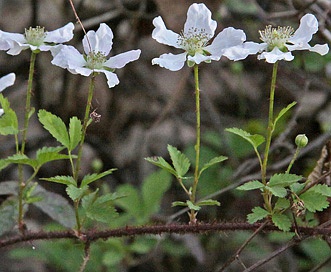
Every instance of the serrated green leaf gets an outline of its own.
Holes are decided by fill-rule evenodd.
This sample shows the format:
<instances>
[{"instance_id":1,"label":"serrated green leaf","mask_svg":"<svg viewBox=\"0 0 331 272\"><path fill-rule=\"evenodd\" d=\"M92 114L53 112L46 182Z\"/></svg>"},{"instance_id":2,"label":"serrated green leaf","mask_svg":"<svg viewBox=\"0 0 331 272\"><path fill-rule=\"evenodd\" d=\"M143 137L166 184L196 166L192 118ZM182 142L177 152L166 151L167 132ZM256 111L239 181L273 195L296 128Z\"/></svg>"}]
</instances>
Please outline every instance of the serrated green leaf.
<instances>
[{"instance_id":1,"label":"serrated green leaf","mask_svg":"<svg viewBox=\"0 0 331 272\"><path fill-rule=\"evenodd\" d=\"M177 177L177 174L175 169L167 162L161 157L147 157L149 158L145 158L145 160L167 171Z\"/></svg>"},{"instance_id":2,"label":"serrated green leaf","mask_svg":"<svg viewBox=\"0 0 331 272\"><path fill-rule=\"evenodd\" d=\"M93 200L86 201L86 203L89 202L89 205L85 207L86 216L93 220L94 220L105 223L110 223L118 214L115 209L113 201L117 198L117 195L112 194L108 194L97 197L92 192L92 196ZM88 197L89 196L84 196L84 198Z\"/></svg>"},{"instance_id":3,"label":"serrated green leaf","mask_svg":"<svg viewBox=\"0 0 331 272\"><path fill-rule=\"evenodd\" d=\"M246 182L246 183L236 188L236 189L240 190L244 190L246 191L258 189L263 188L264 186L261 182L257 180L253 180L253 181Z\"/></svg>"},{"instance_id":4,"label":"serrated green leaf","mask_svg":"<svg viewBox=\"0 0 331 272\"><path fill-rule=\"evenodd\" d=\"M291 103L286 107L281 110L277 116L274 121L274 126L275 128L276 124L286 112L288 112L291 108L297 104L297 102L293 102Z\"/></svg>"},{"instance_id":5,"label":"serrated green leaf","mask_svg":"<svg viewBox=\"0 0 331 272\"><path fill-rule=\"evenodd\" d=\"M11 163L9 162L5 159L0 159L0 171L5 168Z\"/></svg>"},{"instance_id":6,"label":"serrated green leaf","mask_svg":"<svg viewBox=\"0 0 331 272\"><path fill-rule=\"evenodd\" d=\"M141 189L141 193L143 201L144 210L144 214L147 218L153 214L159 212L161 205L161 201L165 192L170 188L171 184L171 178L172 178L171 174L166 171L160 169L160 170L153 173L148 176L143 182Z\"/></svg>"},{"instance_id":7,"label":"serrated green leaf","mask_svg":"<svg viewBox=\"0 0 331 272\"><path fill-rule=\"evenodd\" d=\"M327 201L327 197L311 190L309 190L300 195L300 198L303 202L306 209L312 212L321 211L329 206L329 202Z\"/></svg>"},{"instance_id":8,"label":"serrated green leaf","mask_svg":"<svg viewBox=\"0 0 331 272\"><path fill-rule=\"evenodd\" d=\"M220 202L212 199L208 199L206 200L198 201L197 205L200 206L220 206Z\"/></svg>"},{"instance_id":9,"label":"serrated green leaf","mask_svg":"<svg viewBox=\"0 0 331 272\"><path fill-rule=\"evenodd\" d=\"M78 145L81 140L82 136L82 125L80 120L76 117L72 117L70 120L69 127L69 136L70 144L68 149L71 151Z\"/></svg>"},{"instance_id":10,"label":"serrated green leaf","mask_svg":"<svg viewBox=\"0 0 331 272\"><path fill-rule=\"evenodd\" d=\"M81 199L88 191L88 186L86 186L78 188L76 186L72 185L68 185L68 188L67 186L66 191L69 197L74 201Z\"/></svg>"},{"instance_id":11,"label":"serrated green leaf","mask_svg":"<svg viewBox=\"0 0 331 272\"><path fill-rule=\"evenodd\" d=\"M38 166L39 167L48 162L54 161L57 160L68 159L70 158L68 155L62 154L57 153L61 151L65 148L63 147L43 147L36 152L36 159Z\"/></svg>"},{"instance_id":12,"label":"serrated green leaf","mask_svg":"<svg viewBox=\"0 0 331 272\"><path fill-rule=\"evenodd\" d=\"M70 204L67 199L60 195L53 192L48 191L40 186L38 185L31 195L33 197L42 199L42 201L34 202L32 205L36 207L42 211L55 221L68 228L73 228L75 225L75 214L73 208Z\"/></svg>"},{"instance_id":13,"label":"serrated green leaf","mask_svg":"<svg viewBox=\"0 0 331 272\"><path fill-rule=\"evenodd\" d=\"M247 215L247 219L250 224L252 224L267 217L270 214L266 210L260 207L255 207L252 209L252 213L251 213Z\"/></svg>"},{"instance_id":14,"label":"serrated green leaf","mask_svg":"<svg viewBox=\"0 0 331 272\"><path fill-rule=\"evenodd\" d=\"M274 186L272 187L266 186L266 190L267 188L274 196L284 198L287 194L287 190L283 187L278 186Z\"/></svg>"},{"instance_id":15,"label":"serrated green leaf","mask_svg":"<svg viewBox=\"0 0 331 272\"><path fill-rule=\"evenodd\" d=\"M168 145L167 148L169 153L175 170L178 178L183 178L188 171L190 167L190 162L186 155L178 150L178 149L170 145Z\"/></svg>"},{"instance_id":16,"label":"serrated green leaf","mask_svg":"<svg viewBox=\"0 0 331 272\"><path fill-rule=\"evenodd\" d=\"M89 184L97 180L99 180L105 176L106 176L110 174L116 170L118 169L112 168L114 169L110 169L101 173L96 174L98 173L89 174L84 176L81 183L81 187L87 186Z\"/></svg>"},{"instance_id":17,"label":"serrated green leaf","mask_svg":"<svg viewBox=\"0 0 331 272\"><path fill-rule=\"evenodd\" d=\"M210 160L210 161L203 165L200 171L199 176L200 177L203 171L204 171L210 167L216 164L228 159L227 157L223 156L218 156L220 157L216 157Z\"/></svg>"},{"instance_id":18,"label":"serrated green leaf","mask_svg":"<svg viewBox=\"0 0 331 272\"><path fill-rule=\"evenodd\" d=\"M18 164L22 164L32 166L30 167L35 168L38 164L36 160L30 158L23 154L14 154L6 159L7 162Z\"/></svg>"},{"instance_id":19,"label":"serrated green leaf","mask_svg":"<svg viewBox=\"0 0 331 272\"><path fill-rule=\"evenodd\" d=\"M74 187L78 187L77 186L76 182L72 176L54 176L56 177L46 178L39 178L42 180L58 183L68 185L73 185Z\"/></svg>"},{"instance_id":20,"label":"serrated green leaf","mask_svg":"<svg viewBox=\"0 0 331 272\"><path fill-rule=\"evenodd\" d=\"M186 202L189 209L192 210L198 211L202 208L201 207L192 203L191 201L187 200Z\"/></svg>"},{"instance_id":21,"label":"serrated green leaf","mask_svg":"<svg viewBox=\"0 0 331 272\"><path fill-rule=\"evenodd\" d=\"M305 184L305 183L294 183L290 185L290 190L295 193L298 194L303 188L304 190Z\"/></svg>"},{"instance_id":22,"label":"serrated green leaf","mask_svg":"<svg viewBox=\"0 0 331 272\"><path fill-rule=\"evenodd\" d=\"M70 142L69 137L66 126L62 120L57 116L45 110L39 110L38 115L40 123L42 123L45 129L58 141L67 148L69 149L70 147Z\"/></svg>"},{"instance_id":23,"label":"serrated green leaf","mask_svg":"<svg viewBox=\"0 0 331 272\"><path fill-rule=\"evenodd\" d=\"M187 207L189 205L185 202L179 201L176 201L172 202L172 206L171 204L172 207L179 206L183 206Z\"/></svg>"},{"instance_id":24,"label":"serrated green leaf","mask_svg":"<svg viewBox=\"0 0 331 272\"><path fill-rule=\"evenodd\" d=\"M270 179L268 183L268 186L271 187L276 186L280 186L284 187L289 186L294 183L302 179L302 176L297 175L293 174L281 173L279 174L274 174Z\"/></svg>"},{"instance_id":25,"label":"serrated green leaf","mask_svg":"<svg viewBox=\"0 0 331 272\"><path fill-rule=\"evenodd\" d=\"M288 199L284 198L278 198L275 204L274 209L274 210L279 211L285 210L289 208L290 206L290 201Z\"/></svg>"},{"instance_id":26,"label":"serrated green leaf","mask_svg":"<svg viewBox=\"0 0 331 272\"><path fill-rule=\"evenodd\" d=\"M272 221L276 227L277 226L280 230L285 231L289 231L291 227L291 221L288 217L287 215L283 214L276 213L271 216Z\"/></svg>"},{"instance_id":27,"label":"serrated green leaf","mask_svg":"<svg viewBox=\"0 0 331 272\"><path fill-rule=\"evenodd\" d=\"M320 194L324 196L331 197L331 187L330 187L326 184L318 184L314 186L309 189L309 191L315 192Z\"/></svg>"},{"instance_id":28,"label":"serrated green leaf","mask_svg":"<svg viewBox=\"0 0 331 272\"><path fill-rule=\"evenodd\" d=\"M253 135L241 129L237 128L227 128L226 131L237 135L241 137L250 143L254 148L255 149L265 141L265 139L262 135L256 134Z\"/></svg>"},{"instance_id":29,"label":"serrated green leaf","mask_svg":"<svg viewBox=\"0 0 331 272\"><path fill-rule=\"evenodd\" d=\"M0 134L3 135L15 135L19 133L17 116L14 110L11 109L10 104L7 98L5 98L1 93L0 96L0 101L1 107L4 111L4 113L0 118Z\"/></svg>"}]
</instances>

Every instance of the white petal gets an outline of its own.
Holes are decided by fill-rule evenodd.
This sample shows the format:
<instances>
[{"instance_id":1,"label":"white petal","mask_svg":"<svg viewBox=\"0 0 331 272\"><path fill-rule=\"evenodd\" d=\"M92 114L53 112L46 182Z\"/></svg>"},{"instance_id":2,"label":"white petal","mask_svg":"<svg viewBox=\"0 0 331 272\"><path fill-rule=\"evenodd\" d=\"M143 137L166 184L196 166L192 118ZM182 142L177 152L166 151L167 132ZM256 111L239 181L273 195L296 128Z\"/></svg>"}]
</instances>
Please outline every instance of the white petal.
<instances>
[{"instance_id":1,"label":"white petal","mask_svg":"<svg viewBox=\"0 0 331 272\"><path fill-rule=\"evenodd\" d=\"M310 50L308 51L319 53L320 55L324 55L328 53L329 49L328 45L326 44L322 45L318 44L312 47L307 43L298 43L300 44L290 45L286 45L286 46L290 51L299 50Z\"/></svg>"},{"instance_id":2,"label":"white petal","mask_svg":"<svg viewBox=\"0 0 331 272\"><path fill-rule=\"evenodd\" d=\"M61 50L55 56L51 62L53 64L62 68L67 69L72 71L76 69L76 68L83 67L87 64L84 58L79 52L78 50L71 46L63 46Z\"/></svg>"},{"instance_id":3,"label":"white petal","mask_svg":"<svg viewBox=\"0 0 331 272\"><path fill-rule=\"evenodd\" d=\"M15 81L15 79L16 77L14 73L11 73L7 75L0 78L0 92L1 92L6 88L13 85Z\"/></svg>"},{"instance_id":4,"label":"white petal","mask_svg":"<svg viewBox=\"0 0 331 272\"><path fill-rule=\"evenodd\" d=\"M167 45L172 46L176 48L181 48L177 43L179 35L172 31L167 29L161 17L159 16L155 18L154 17L153 24L155 27L155 28L152 33L152 38L159 42L160 43Z\"/></svg>"},{"instance_id":5,"label":"white petal","mask_svg":"<svg viewBox=\"0 0 331 272\"><path fill-rule=\"evenodd\" d=\"M236 61L240 60L245 59L248 55L255 54L262 51L267 48L267 44L265 43L261 43L247 42L243 44L235 46L225 49L223 55L229 59L232 60Z\"/></svg>"},{"instance_id":6,"label":"white petal","mask_svg":"<svg viewBox=\"0 0 331 272\"><path fill-rule=\"evenodd\" d=\"M21 51L30 48L30 46L29 45L25 45L23 46L15 42L14 41L11 47L7 52L7 54L14 55L16 55L20 54Z\"/></svg>"},{"instance_id":7,"label":"white petal","mask_svg":"<svg viewBox=\"0 0 331 272\"><path fill-rule=\"evenodd\" d=\"M111 57L103 64L106 66L110 68L120 68L124 67L127 63L137 60L139 58L141 51L142 50L132 50L127 52L119 54L113 57Z\"/></svg>"},{"instance_id":8,"label":"white petal","mask_svg":"<svg viewBox=\"0 0 331 272\"><path fill-rule=\"evenodd\" d=\"M157 64L161 67L168 69L172 71L177 71L181 69L184 65L186 60L186 52L176 55L170 53L161 55L159 58L154 58L152 61L152 65Z\"/></svg>"},{"instance_id":9,"label":"white petal","mask_svg":"<svg viewBox=\"0 0 331 272\"><path fill-rule=\"evenodd\" d=\"M211 45L206 46L205 49L212 55L218 56L220 58L224 53L226 51L224 50L234 46L240 45L246 40L246 36L243 30L235 29L233 27L229 27L224 29L216 36Z\"/></svg>"},{"instance_id":10,"label":"white petal","mask_svg":"<svg viewBox=\"0 0 331 272\"><path fill-rule=\"evenodd\" d=\"M74 24L72 23L68 23L68 24L60 28L53 31L46 32L46 36L44 40L45 42L54 43L61 43L70 41L73 37Z\"/></svg>"},{"instance_id":11,"label":"white petal","mask_svg":"<svg viewBox=\"0 0 331 272\"><path fill-rule=\"evenodd\" d=\"M276 47L271 51L269 52L264 52L260 55L258 57L259 60L264 59L266 59L266 62L270 63L274 63L279 60L283 60L290 61L294 59L294 56L290 53L292 52L283 52Z\"/></svg>"},{"instance_id":12,"label":"white petal","mask_svg":"<svg viewBox=\"0 0 331 272\"><path fill-rule=\"evenodd\" d=\"M0 31L0 50L8 50L12 47L13 41L9 39L8 33L9 34L11 33Z\"/></svg>"},{"instance_id":13,"label":"white petal","mask_svg":"<svg viewBox=\"0 0 331 272\"><path fill-rule=\"evenodd\" d=\"M84 50L87 55L91 50L91 48L93 52L100 52L107 56L109 53L112 47L113 33L111 29L105 23L101 23L99 28L96 32L92 30L88 31L86 36L84 36L83 41Z\"/></svg>"},{"instance_id":14,"label":"white petal","mask_svg":"<svg viewBox=\"0 0 331 272\"><path fill-rule=\"evenodd\" d=\"M198 53L197 53L193 56L188 56L188 60L193 62L197 64L201 64L199 63L206 61L214 59L210 56L206 56L202 54ZM217 60L216 58L215 60Z\"/></svg>"},{"instance_id":15,"label":"white petal","mask_svg":"<svg viewBox=\"0 0 331 272\"><path fill-rule=\"evenodd\" d=\"M109 87L110 88L111 88L119 84L119 80L116 74L108 71L103 70L98 72L103 72L105 75L107 79L107 83Z\"/></svg>"},{"instance_id":16,"label":"white petal","mask_svg":"<svg viewBox=\"0 0 331 272\"><path fill-rule=\"evenodd\" d=\"M301 18L299 27L295 32L293 36L288 41L294 44L303 43L307 43L312 39L312 35L316 33L318 30L318 22L315 16L311 14L307 14Z\"/></svg>"},{"instance_id":17,"label":"white petal","mask_svg":"<svg viewBox=\"0 0 331 272\"><path fill-rule=\"evenodd\" d=\"M187 14L187 19L184 26L184 33L188 33L190 31L188 30L197 29L203 29L205 34L207 34L211 37L209 38L213 37L217 26L217 22L211 19L211 15L212 15L209 9L203 4L199 4L193 3L189 8Z\"/></svg>"},{"instance_id":18,"label":"white petal","mask_svg":"<svg viewBox=\"0 0 331 272\"><path fill-rule=\"evenodd\" d=\"M4 110L2 109L0 109L0 115L1 117L4 113Z\"/></svg>"}]
</instances>

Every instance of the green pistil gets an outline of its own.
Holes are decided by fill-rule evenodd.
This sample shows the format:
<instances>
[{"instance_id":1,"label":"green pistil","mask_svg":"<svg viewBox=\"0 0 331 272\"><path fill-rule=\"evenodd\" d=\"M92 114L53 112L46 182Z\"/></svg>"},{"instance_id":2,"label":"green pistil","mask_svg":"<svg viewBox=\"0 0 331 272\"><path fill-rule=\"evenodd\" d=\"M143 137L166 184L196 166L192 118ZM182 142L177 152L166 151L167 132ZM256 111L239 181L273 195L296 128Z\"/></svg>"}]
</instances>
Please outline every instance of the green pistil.
<instances>
[{"instance_id":1,"label":"green pistil","mask_svg":"<svg viewBox=\"0 0 331 272\"><path fill-rule=\"evenodd\" d=\"M287 49L285 45L292 36L293 36L294 30L293 28L289 26L283 27L274 28L273 29L271 25L268 25L265 30L261 31L259 31L260 35L260 39L264 42L268 44L268 51L272 50L276 47L282 51L286 53Z\"/></svg>"},{"instance_id":2,"label":"green pistil","mask_svg":"<svg viewBox=\"0 0 331 272\"><path fill-rule=\"evenodd\" d=\"M90 52L86 57L87 67L93 70L96 69L103 69L103 66L106 61L107 60L105 55L101 52Z\"/></svg>"},{"instance_id":3,"label":"green pistil","mask_svg":"<svg viewBox=\"0 0 331 272\"><path fill-rule=\"evenodd\" d=\"M205 54L205 52L203 49L208 43L211 37L205 31L205 29L193 28L191 28L187 33L181 32L181 33L178 38L177 43L180 47L184 49L189 55L193 56L197 53Z\"/></svg>"},{"instance_id":4,"label":"green pistil","mask_svg":"<svg viewBox=\"0 0 331 272\"><path fill-rule=\"evenodd\" d=\"M36 26L38 27L34 28L30 27L29 29L25 29L25 37L27 41L27 43L31 45L38 46L42 45L46 36L46 33L44 27Z\"/></svg>"}]
</instances>

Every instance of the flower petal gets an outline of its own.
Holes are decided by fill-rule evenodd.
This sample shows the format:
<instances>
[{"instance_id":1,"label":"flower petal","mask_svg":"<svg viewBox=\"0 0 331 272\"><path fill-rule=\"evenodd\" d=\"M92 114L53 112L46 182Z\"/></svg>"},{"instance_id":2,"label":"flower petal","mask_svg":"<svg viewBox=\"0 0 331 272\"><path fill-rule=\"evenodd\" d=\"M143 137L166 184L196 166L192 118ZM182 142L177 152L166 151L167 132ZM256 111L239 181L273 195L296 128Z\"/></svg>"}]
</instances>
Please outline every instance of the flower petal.
<instances>
[{"instance_id":1,"label":"flower petal","mask_svg":"<svg viewBox=\"0 0 331 272\"><path fill-rule=\"evenodd\" d=\"M71 23L69 23L62 27L53 31L46 32L46 36L44 40L45 42L52 43L61 43L70 41L73 37L74 24L70 22Z\"/></svg>"},{"instance_id":2,"label":"flower petal","mask_svg":"<svg viewBox=\"0 0 331 272\"><path fill-rule=\"evenodd\" d=\"M291 43L296 44L303 43L303 44L307 43L312 39L312 35L316 33L318 30L318 22L315 16L311 14L307 14L301 18L299 27L295 32L293 36L288 40Z\"/></svg>"},{"instance_id":3,"label":"flower petal","mask_svg":"<svg viewBox=\"0 0 331 272\"><path fill-rule=\"evenodd\" d=\"M200 4L194 3L189 8L187 14L187 19L184 26L184 33L187 33L193 29L203 29L204 33L210 36L210 38L213 37L217 26L217 22L211 19L211 15L212 15L210 11L204 4Z\"/></svg>"},{"instance_id":4,"label":"flower petal","mask_svg":"<svg viewBox=\"0 0 331 272\"><path fill-rule=\"evenodd\" d=\"M10 74L4 76L0 78L0 92L1 92L6 88L13 85L15 81L16 75L14 73L10 73Z\"/></svg>"},{"instance_id":5,"label":"flower petal","mask_svg":"<svg viewBox=\"0 0 331 272\"><path fill-rule=\"evenodd\" d=\"M137 60L139 58L141 51L141 50L137 49L139 50L133 50L123 53L117 55L113 57L110 57L104 64L104 66L111 68L120 68L124 67L127 63Z\"/></svg>"},{"instance_id":6,"label":"flower petal","mask_svg":"<svg viewBox=\"0 0 331 272\"><path fill-rule=\"evenodd\" d=\"M109 87L110 88L111 88L119 84L119 80L116 74L112 72L104 70L95 70L96 72L100 72L104 73L107 79L107 83Z\"/></svg>"},{"instance_id":7,"label":"flower petal","mask_svg":"<svg viewBox=\"0 0 331 272\"><path fill-rule=\"evenodd\" d=\"M217 56L219 60L223 54L224 54L225 50L235 46L240 45L246 40L246 36L243 30L235 29L233 27L229 27L224 29L216 36L211 45L206 46L205 49L212 55L213 55Z\"/></svg>"},{"instance_id":8,"label":"flower petal","mask_svg":"<svg viewBox=\"0 0 331 272\"><path fill-rule=\"evenodd\" d=\"M167 29L161 17L162 16L159 16L155 18L154 17L153 24L155 27L155 28L152 33L152 38L156 40L158 42L167 45L172 46L176 48L181 48L177 43L179 35L172 31Z\"/></svg>"},{"instance_id":9,"label":"flower petal","mask_svg":"<svg viewBox=\"0 0 331 272\"><path fill-rule=\"evenodd\" d=\"M211 56L207 56L199 53L197 53L193 56L188 55L188 60L193 62L197 64L200 64L202 62L212 60L212 57Z\"/></svg>"},{"instance_id":10,"label":"flower petal","mask_svg":"<svg viewBox=\"0 0 331 272\"><path fill-rule=\"evenodd\" d=\"M85 53L88 54L91 50L94 52L100 52L104 54L106 56L108 55L112 47L113 33L109 26L104 23L101 23L99 28L96 32L92 30L88 31L86 35L84 36L83 41L83 45Z\"/></svg>"},{"instance_id":11,"label":"flower petal","mask_svg":"<svg viewBox=\"0 0 331 272\"><path fill-rule=\"evenodd\" d=\"M152 65L157 64L161 67L163 67L172 71L177 71L181 69L184 65L186 60L186 52L183 53L175 55L170 53L161 55L159 58L154 58L152 61Z\"/></svg>"},{"instance_id":12,"label":"flower petal","mask_svg":"<svg viewBox=\"0 0 331 272\"><path fill-rule=\"evenodd\" d=\"M319 53L320 55L324 55L328 53L329 49L328 45L326 44L322 45L318 44L312 47L307 43L297 43L299 44L291 45L286 45L289 51L300 50L310 50L308 51Z\"/></svg>"},{"instance_id":13,"label":"flower petal","mask_svg":"<svg viewBox=\"0 0 331 272\"><path fill-rule=\"evenodd\" d=\"M245 59L248 55L255 54L264 50L268 47L266 43L261 43L247 42L241 45L235 46L225 49L223 55L229 59L232 60L236 61L240 60Z\"/></svg>"},{"instance_id":14,"label":"flower petal","mask_svg":"<svg viewBox=\"0 0 331 272\"><path fill-rule=\"evenodd\" d=\"M264 52L260 55L258 57L259 60L264 59L266 59L266 62L270 63L274 63L279 60L283 60L290 61L294 59L294 56L290 53L292 52L283 52L276 47L271 51L269 52Z\"/></svg>"}]
</instances>

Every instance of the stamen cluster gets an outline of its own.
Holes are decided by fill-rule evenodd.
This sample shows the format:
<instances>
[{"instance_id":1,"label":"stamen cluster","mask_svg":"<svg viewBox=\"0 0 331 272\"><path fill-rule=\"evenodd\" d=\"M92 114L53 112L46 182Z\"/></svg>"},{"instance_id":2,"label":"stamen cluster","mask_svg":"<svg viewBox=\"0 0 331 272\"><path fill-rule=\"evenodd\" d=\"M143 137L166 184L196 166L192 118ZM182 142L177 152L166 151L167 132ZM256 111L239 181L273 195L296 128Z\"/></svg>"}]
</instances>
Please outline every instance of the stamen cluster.
<instances>
[{"instance_id":1,"label":"stamen cluster","mask_svg":"<svg viewBox=\"0 0 331 272\"><path fill-rule=\"evenodd\" d=\"M178 36L177 44L186 51L189 55L193 56L198 52L203 53L203 52L202 48L206 46L211 38L206 32L205 29L194 28L190 28L188 32L184 33L183 30Z\"/></svg>"},{"instance_id":2,"label":"stamen cluster","mask_svg":"<svg viewBox=\"0 0 331 272\"><path fill-rule=\"evenodd\" d=\"M44 27L36 26L38 27L34 28L30 27L29 29L25 29L25 37L27 41L27 43L31 45L38 46L42 45L46 36L46 33Z\"/></svg>"},{"instance_id":3,"label":"stamen cluster","mask_svg":"<svg viewBox=\"0 0 331 272\"><path fill-rule=\"evenodd\" d=\"M274 28L270 25L268 25L265 30L261 31L259 31L260 35L260 39L264 42L268 44L268 49L270 52L273 48L278 47L281 51L286 52L287 48L286 49L285 45L292 36L293 36L294 30L293 28L289 26L283 27Z\"/></svg>"},{"instance_id":4,"label":"stamen cluster","mask_svg":"<svg viewBox=\"0 0 331 272\"><path fill-rule=\"evenodd\" d=\"M87 65L86 66L91 69L103 69L104 64L106 61L107 60L105 54L101 52L95 52L91 51L86 57L86 61Z\"/></svg>"}]
</instances>

